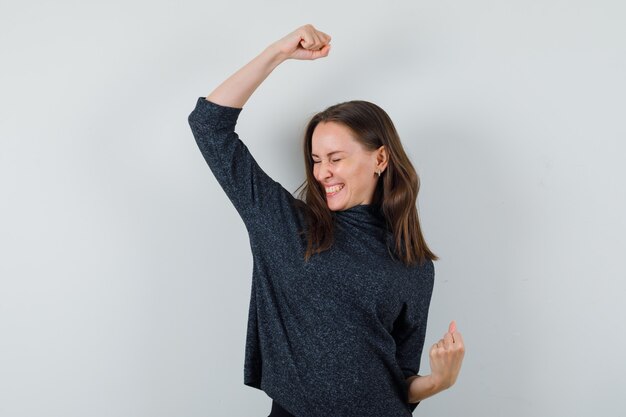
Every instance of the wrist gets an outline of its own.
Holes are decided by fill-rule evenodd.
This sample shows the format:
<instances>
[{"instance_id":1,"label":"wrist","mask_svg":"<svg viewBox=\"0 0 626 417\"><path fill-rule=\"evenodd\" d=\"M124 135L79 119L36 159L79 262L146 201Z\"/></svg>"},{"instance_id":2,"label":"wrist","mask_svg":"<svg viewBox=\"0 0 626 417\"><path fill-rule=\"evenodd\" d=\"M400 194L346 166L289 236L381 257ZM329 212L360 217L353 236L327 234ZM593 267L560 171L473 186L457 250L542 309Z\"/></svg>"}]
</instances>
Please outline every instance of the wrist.
<instances>
[{"instance_id":1,"label":"wrist","mask_svg":"<svg viewBox=\"0 0 626 417\"><path fill-rule=\"evenodd\" d=\"M411 380L409 386L409 402L414 403L434 395L446 389L446 385L435 376L431 375L418 376L416 378Z\"/></svg>"},{"instance_id":2,"label":"wrist","mask_svg":"<svg viewBox=\"0 0 626 417\"><path fill-rule=\"evenodd\" d=\"M440 377L436 375L431 374L427 376L430 378L430 382L434 388L435 389L439 392L447 389L451 387L452 384Z\"/></svg>"},{"instance_id":3,"label":"wrist","mask_svg":"<svg viewBox=\"0 0 626 417\"><path fill-rule=\"evenodd\" d=\"M266 47L263 51L261 55L264 55L269 62L272 63L273 67L277 66L289 58L278 48L276 42Z\"/></svg>"}]
</instances>

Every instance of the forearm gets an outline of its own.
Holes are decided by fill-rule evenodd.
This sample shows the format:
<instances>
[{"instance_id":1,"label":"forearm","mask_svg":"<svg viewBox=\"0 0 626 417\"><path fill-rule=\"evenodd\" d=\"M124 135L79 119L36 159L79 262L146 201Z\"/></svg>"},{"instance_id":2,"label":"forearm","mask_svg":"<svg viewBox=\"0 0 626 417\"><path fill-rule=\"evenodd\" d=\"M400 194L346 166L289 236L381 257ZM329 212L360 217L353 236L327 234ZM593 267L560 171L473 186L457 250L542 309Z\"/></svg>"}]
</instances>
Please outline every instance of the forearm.
<instances>
[{"instance_id":1,"label":"forearm","mask_svg":"<svg viewBox=\"0 0 626 417\"><path fill-rule=\"evenodd\" d=\"M284 61L285 59L274 45L272 44L248 63L219 85L206 99L220 105L238 108L242 108L249 98L258 87L280 63Z\"/></svg>"},{"instance_id":2,"label":"forearm","mask_svg":"<svg viewBox=\"0 0 626 417\"><path fill-rule=\"evenodd\" d=\"M408 392L408 403L415 403L424 399L432 396L446 389L446 387L434 381L431 375L419 376L421 375L418 375L407 378L407 381L409 385Z\"/></svg>"}]
</instances>

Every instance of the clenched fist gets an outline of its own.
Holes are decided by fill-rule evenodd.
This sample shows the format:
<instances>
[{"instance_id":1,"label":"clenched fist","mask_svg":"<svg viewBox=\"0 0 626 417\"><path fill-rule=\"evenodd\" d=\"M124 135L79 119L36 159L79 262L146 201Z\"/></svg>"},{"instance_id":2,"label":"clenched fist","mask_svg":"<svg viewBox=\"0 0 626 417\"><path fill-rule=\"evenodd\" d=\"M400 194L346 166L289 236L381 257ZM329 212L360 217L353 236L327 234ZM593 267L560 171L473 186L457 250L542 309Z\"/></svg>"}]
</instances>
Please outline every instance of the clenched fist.
<instances>
[{"instance_id":1,"label":"clenched fist","mask_svg":"<svg viewBox=\"0 0 626 417\"><path fill-rule=\"evenodd\" d=\"M434 381L442 387L447 388L451 387L455 382L460 371L461 366L465 351L464 343L461 334L456 329L456 324L453 320L449 326L448 332L436 343L431 347L429 355L430 359L431 375Z\"/></svg>"},{"instance_id":2,"label":"clenched fist","mask_svg":"<svg viewBox=\"0 0 626 417\"><path fill-rule=\"evenodd\" d=\"M281 39L273 43L271 47L276 49L285 59L312 60L327 56L330 50L330 43L331 37L325 33L318 30L310 24L307 24L298 28Z\"/></svg>"}]
</instances>

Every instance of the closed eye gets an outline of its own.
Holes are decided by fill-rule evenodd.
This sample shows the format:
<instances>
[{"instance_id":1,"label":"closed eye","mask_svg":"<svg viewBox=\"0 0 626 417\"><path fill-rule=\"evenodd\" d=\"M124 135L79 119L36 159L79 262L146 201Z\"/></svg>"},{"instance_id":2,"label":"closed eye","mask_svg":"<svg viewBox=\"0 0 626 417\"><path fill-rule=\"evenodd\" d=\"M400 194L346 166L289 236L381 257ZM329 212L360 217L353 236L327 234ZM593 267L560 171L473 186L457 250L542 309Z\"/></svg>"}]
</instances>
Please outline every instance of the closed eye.
<instances>
[{"instance_id":1,"label":"closed eye","mask_svg":"<svg viewBox=\"0 0 626 417\"><path fill-rule=\"evenodd\" d=\"M332 162L338 162L342 159L334 159L332 160L330 161ZM313 161L313 164L317 164L321 162L322 161Z\"/></svg>"}]
</instances>

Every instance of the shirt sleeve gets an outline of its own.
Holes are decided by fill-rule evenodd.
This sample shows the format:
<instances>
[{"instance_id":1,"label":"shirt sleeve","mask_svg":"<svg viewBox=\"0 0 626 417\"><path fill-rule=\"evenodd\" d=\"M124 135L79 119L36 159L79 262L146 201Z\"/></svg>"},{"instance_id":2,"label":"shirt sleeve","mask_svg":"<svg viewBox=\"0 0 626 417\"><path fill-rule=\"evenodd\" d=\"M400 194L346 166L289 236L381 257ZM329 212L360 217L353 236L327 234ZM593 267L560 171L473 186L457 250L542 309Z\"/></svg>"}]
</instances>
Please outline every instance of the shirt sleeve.
<instances>
[{"instance_id":1,"label":"shirt sleeve","mask_svg":"<svg viewBox=\"0 0 626 417\"><path fill-rule=\"evenodd\" d=\"M260 222L266 222L284 210L285 204L296 198L279 183L270 178L259 166L235 131L235 126L242 108L223 106L199 96L195 108L188 117L188 121L198 146L205 160L223 189L243 220L248 230L256 230Z\"/></svg>"},{"instance_id":2,"label":"shirt sleeve","mask_svg":"<svg viewBox=\"0 0 626 417\"><path fill-rule=\"evenodd\" d=\"M421 358L426 334L428 314L433 287L434 279L434 269L433 262L429 260L424 274L418 274L419 282L404 303L392 329L392 335L396 343L396 359L404 375L405 379L419 373ZM412 413L420 402L408 404Z\"/></svg>"}]
</instances>

